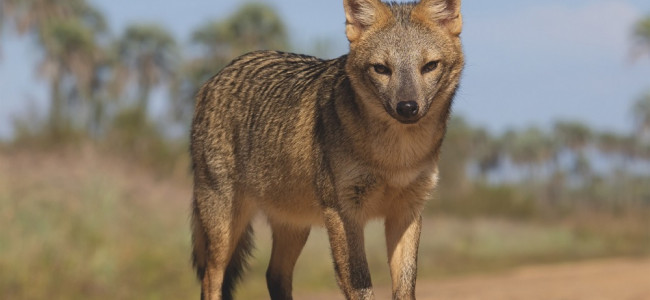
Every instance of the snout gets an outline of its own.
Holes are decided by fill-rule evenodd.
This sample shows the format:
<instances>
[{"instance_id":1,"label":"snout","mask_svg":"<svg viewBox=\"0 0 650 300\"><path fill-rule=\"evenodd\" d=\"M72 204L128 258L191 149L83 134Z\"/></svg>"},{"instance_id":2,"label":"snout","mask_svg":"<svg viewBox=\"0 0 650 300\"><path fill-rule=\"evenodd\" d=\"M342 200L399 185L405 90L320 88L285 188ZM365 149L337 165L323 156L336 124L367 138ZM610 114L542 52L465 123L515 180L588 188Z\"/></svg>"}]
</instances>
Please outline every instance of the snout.
<instances>
[{"instance_id":1,"label":"snout","mask_svg":"<svg viewBox=\"0 0 650 300\"><path fill-rule=\"evenodd\" d=\"M400 122L406 124L412 124L417 122L421 118L420 113L421 109L419 105L416 101L402 101L397 103L395 110L396 114L393 116Z\"/></svg>"},{"instance_id":2,"label":"snout","mask_svg":"<svg viewBox=\"0 0 650 300\"><path fill-rule=\"evenodd\" d=\"M417 102L413 101L402 101L397 104L396 110L399 116L408 119L412 118L417 117L419 110L419 106Z\"/></svg>"}]
</instances>

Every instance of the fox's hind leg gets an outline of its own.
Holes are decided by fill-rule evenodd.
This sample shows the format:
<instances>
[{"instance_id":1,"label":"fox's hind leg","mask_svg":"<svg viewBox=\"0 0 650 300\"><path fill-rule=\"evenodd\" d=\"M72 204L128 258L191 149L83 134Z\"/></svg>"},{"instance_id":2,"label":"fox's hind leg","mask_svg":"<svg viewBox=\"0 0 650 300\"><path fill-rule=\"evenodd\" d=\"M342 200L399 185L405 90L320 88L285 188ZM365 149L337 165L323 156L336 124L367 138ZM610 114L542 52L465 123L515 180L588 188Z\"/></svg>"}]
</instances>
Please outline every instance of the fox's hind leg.
<instances>
[{"instance_id":1,"label":"fox's hind leg","mask_svg":"<svg viewBox=\"0 0 650 300\"><path fill-rule=\"evenodd\" d=\"M271 258L266 274L267 284L271 299L275 300L282 299L280 300L292 299L292 281L295 264L306 242L310 232L310 227L295 227L291 225L279 224L270 221L273 234L273 242Z\"/></svg>"},{"instance_id":2,"label":"fox's hind leg","mask_svg":"<svg viewBox=\"0 0 650 300\"><path fill-rule=\"evenodd\" d=\"M243 198L239 199L231 185L218 184L204 184L200 181L195 181L194 199L195 203L193 226L194 230L194 257L197 270L202 286L202 299L210 300L219 299L232 299L232 292L245 267L245 260L250 253L252 246L251 236L253 231L250 225L254 210L253 206Z\"/></svg>"}]
</instances>

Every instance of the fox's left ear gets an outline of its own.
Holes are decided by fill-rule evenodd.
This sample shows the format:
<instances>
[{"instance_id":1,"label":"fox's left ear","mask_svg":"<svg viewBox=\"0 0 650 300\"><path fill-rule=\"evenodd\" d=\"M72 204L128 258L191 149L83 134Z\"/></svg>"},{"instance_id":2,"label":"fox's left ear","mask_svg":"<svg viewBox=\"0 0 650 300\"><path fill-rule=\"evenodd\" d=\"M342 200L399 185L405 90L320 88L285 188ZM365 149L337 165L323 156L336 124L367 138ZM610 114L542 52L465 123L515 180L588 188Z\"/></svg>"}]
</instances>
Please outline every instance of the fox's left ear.
<instances>
[{"instance_id":1,"label":"fox's left ear","mask_svg":"<svg viewBox=\"0 0 650 300\"><path fill-rule=\"evenodd\" d=\"M412 13L412 18L415 18L422 22L427 23L439 24L447 28L450 33L457 36L462 32L462 27L461 0L422 0L415 8Z\"/></svg>"}]
</instances>

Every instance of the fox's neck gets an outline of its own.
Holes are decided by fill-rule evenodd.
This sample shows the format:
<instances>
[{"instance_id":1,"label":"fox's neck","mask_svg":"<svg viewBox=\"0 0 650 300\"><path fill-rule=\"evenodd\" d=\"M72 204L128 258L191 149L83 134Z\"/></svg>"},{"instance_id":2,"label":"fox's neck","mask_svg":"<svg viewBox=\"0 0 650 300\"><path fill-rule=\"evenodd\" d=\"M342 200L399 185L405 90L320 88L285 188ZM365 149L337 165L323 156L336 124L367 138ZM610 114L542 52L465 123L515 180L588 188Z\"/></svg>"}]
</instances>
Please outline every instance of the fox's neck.
<instances>
[{"instance_id":1,"label":"fox's neck","mask_svg":"<svg viewBox=\"0 0 650 300\"><path fill-rule=\"evenodd\" d=\"M350 141L357 155L378 168L394 170L417 168L424 164L436 163L439 151L445 132L445 122L440 122L433 115L424 118L415 124L403 124L392 118L380 105L372 106L364 103L374 103L370 101L360 101L360 97L371 97L357 92L348 81L345 88L347 92L339 97L335 106L344 132Z\"/></svg>"}]
</instances>

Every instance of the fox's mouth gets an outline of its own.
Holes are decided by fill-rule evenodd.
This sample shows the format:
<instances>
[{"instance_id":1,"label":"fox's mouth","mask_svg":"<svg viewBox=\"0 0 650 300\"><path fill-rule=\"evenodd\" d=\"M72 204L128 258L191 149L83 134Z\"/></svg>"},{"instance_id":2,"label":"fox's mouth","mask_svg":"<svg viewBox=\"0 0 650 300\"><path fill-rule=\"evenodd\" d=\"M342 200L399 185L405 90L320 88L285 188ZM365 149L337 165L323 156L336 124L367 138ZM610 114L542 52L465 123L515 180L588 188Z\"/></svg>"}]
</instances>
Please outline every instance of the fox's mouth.
<instances>
[{"instance_id":1,"label":"fox's mouth","mask_svg":"<svg viewBox=\"0 0 650 300\"><path fill-rule=\"evenodd\" d=\"M406 125L415 124L418 122L420 118L413 120L407 120L397 119L399 122Z\"/></svg>"}]
</instances>

